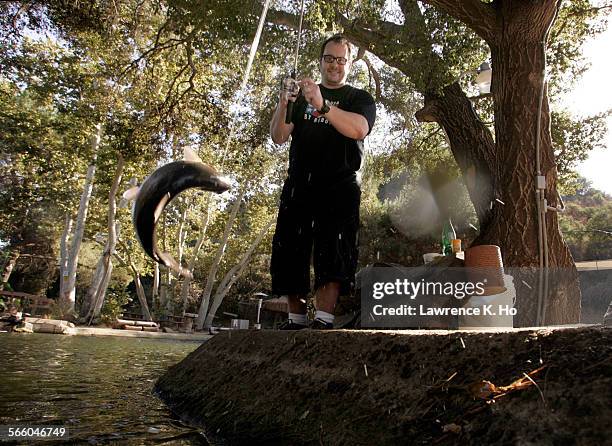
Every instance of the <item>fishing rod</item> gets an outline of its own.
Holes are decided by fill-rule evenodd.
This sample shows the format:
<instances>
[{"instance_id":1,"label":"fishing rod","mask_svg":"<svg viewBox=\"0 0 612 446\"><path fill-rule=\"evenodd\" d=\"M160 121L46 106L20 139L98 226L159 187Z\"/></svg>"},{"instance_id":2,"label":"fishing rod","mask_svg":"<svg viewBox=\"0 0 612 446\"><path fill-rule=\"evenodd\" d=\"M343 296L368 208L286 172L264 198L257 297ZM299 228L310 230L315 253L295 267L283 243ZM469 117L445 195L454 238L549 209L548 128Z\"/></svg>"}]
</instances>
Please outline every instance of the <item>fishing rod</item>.
<instances>
[{"instance_id":1,"label":"fishing rod","mask_svg":"<svg viewBox=\"0 0 612 446\"><path fill-rule=\"evenodd\" d=\"M299 53L303 20L304 10L304 0L301 0L300 16L297 39L294 58L294 64L293 69L290 76L293 80L291 84L291 91L295 91L295 88L297 84L297 73ZM290 100L288 101L285 119L285 123L289 125L292 121L292 118L294 102ZM287 86L283 85L284 89Z\"/></svg>"}]
</instances>

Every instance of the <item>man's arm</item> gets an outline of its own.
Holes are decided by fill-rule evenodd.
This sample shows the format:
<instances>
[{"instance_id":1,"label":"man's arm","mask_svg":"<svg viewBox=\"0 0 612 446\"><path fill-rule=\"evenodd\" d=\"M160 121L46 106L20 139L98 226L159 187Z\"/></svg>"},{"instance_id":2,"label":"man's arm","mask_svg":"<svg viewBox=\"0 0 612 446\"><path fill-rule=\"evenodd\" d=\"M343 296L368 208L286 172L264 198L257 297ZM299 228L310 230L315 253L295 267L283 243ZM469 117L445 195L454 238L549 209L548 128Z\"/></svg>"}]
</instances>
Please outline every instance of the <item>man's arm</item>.
<instances>
[{"instance_id":1,"label":"man's arm","mask_svg":"<svg viewBox=\"0 0 612 446\"><path fill-rule=\"evenodd\" d=\"M352 139L361 140L365 138L369 132L369 126L368 122L364 116L360 114L343 110L335 106L331 106L329 112L325 113L325 117L336 130L343 135ZM322 108L324 104L324 100L319 87L313 80L307 78L300 82L306 101L318 110Z\"/></svg>"},{"instance_id":2,"label":"man's arm","mask_svg":"<svg viewBox=\"0 0 612 446\"><path fill-rule=\"evenodd\" d=\"M331 106L329 111L324 116L338 132L345 136L355 140L363 140L367 135L369 131L369 126L365 117L360 114L343 110L335 106Z\"/></svg>"},{"instance_id":3,"label":"man's arm","mask_svg":"<svg viewBox=\"0 0 612 446\"><path fill-rule=\"evenodd\" d=\"M287 109L287 105L290 99L295 102L297 95L282 88L279 95L279 100L270 124L270 132L272 141L276 144L283 144L288 140L294 127L294 123L286 124L285 120Z\"/></svg>"}]
</instances>

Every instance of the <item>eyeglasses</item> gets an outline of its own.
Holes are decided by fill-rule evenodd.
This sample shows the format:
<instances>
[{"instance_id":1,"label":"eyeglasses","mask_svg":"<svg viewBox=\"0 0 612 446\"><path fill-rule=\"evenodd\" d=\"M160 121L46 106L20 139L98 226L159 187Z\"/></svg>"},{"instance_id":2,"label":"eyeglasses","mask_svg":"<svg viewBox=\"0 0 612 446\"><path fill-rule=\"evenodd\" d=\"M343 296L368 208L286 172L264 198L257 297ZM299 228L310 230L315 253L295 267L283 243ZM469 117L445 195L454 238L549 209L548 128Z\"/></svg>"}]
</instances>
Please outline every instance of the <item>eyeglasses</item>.
<instances>
[{"instance_id":1,"label":"eyeglasses","mask_svg":"<svg viewBox=\"0 0 612 446\"><path fill-rule=\"evenodd\" d=\"M335 61L340 65L344 65L346 64L348 60L346 58L342 57L335 57L331 55L323 55L323 60L327 63L331 64Z\"/></svg>"}]
</instances>

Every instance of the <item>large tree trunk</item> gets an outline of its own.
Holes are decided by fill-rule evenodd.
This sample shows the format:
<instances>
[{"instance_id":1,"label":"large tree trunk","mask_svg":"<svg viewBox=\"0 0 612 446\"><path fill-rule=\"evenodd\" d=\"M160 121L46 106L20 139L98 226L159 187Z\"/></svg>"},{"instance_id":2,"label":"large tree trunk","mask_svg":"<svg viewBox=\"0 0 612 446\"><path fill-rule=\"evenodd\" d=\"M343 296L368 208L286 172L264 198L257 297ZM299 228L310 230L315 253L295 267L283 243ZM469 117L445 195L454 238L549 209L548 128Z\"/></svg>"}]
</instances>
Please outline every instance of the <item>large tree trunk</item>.
<instances>
[{"instance_id":1,"label":"large tree trunk","mask_svg":"<svg viewBox=\"0 0 612 446\"><path fill-rule=\"evenodd\" d=\"M125 251L127 256L127 260L122 257L117 251L114 252L114 256L120 263L124 268L129 268L132 272L134 283L136 288L137 296L141 305L141 309L144 319L148 321L152 321L153 319L149 309L144 288L140 279L140 275L138 271L131 258L130 254L129 249L124 246Z\"/></svg>"},{"instance_id":2,"label":"large tree trunk","mask_svg":"<svg viewBox=\"0 0 612 446\"><path fill-rule=\"evenodd\" d=\"M480 225L486 225L490 219L490 202L494 200L493 187L493 173L496 160L495 145L491 133L476 113L470 101L458 84L456 83L444 88L442 95L429 94L425 96L425 106L415 114L419 122L437 122L442 126L447 135L453 155L464 177L466 186L477 215Z\"/></svg>"},{"instance_id":3,"label":"large tree trunk","mask_svg":"<svg viewBox=\"0 0 612 446\"><path fill-rule=\"evenodd\" d=\"M63 233L62 234L60 244L60 266L59 270L60 278L59 277L60 284L59 288L61 294L61 290L64 290L66 278L68 277L68 253L69 239L72 229L73 221L69 214L67 214Z\"/></svg>"},{"instance_id":4,"label":"large tree trunk","mask_svg":"<svg viewBox=\"0 0 612 446\"><path fill-rule=\"evenodd\" d=\"M93 275L92 282L80 306L79 313L84 322L87 322L90 318L92 313L92 309L95 305L98 294L105 276L105 270L107 265L105 263L105 253L107 244L105 244L103 252L96 265L95 271Z\"/></svg>"},{"instance_id":5,"label":"large tree trunk","mask_svg":"<svg viewBox=\"0 0 612 446\"><path fill-rule=\"evenodd\" d=\"M88 209L89 202L93 187L93 180L95 175L97 154L102 134L102 126L99 122L96 127L96 131L91 140L93 159L91 164L88 168L85 184L81 197L77 217L75 231L73 237L67 264L67 275L64 283L64 287L60 292L60 302L68 311L73 312L75 304L75 297L76 276L78 261L78 257L84 232Z\"/></svg>"},{"instance_id":6,"label":"large tree trunk","mask_svg":"<svg viewBox=\"0 0 612 446\"><path fill-rule=\"evenodd\" d=\"M208 274L205 288L202 294L201 301L196 322L196 326L198 330L202 329L207 318L207 314L209 310L210 299L218 268L226 248L233 224L235 218L240 206L243 197L247 189L247 184L244 184L233 204L230 214L226 223L225 228L214 259Z\"/></svg>"},{"instance_id":7,"label":"large tree trunk","mask_svg":"<svg viewBox=\"0 0 612 446\"><path fill-rule=\"evenodd\" d=\"M549 291L545 297L546 305L543 309L538 301L538 281L547 280L532 269L540 264L538 242L538 211L535 180L537 170L535 140L539 94L537 80L537 62L533 58L535 51L521 51L527 46L509 44L502 52L493 51L496 136L499 135L496 142L475 113L467 96L454 84L444 89L441 96L427 95L424 108L417 113L417 119L426 122L437 121L448 135L451 150L464 176L465 182L480 223L480 234L472 245L493 244L500 246L505 267L525 267L520 273L521 279L515 281L518 314L515 320L515 325L524 326L578 322L580 314L580 297L575 267L570 253L561 236L555 212L547 212L546 221L550 274L548 279ZM542 172L546 177L546 196L549 207L557 206L556 173L550 136L548 102L545 94L543 99L540 149L542 156ZM511 63L529 59L533 70L518 76L518 67ZM502 110L518 110L523 119L517 119ZM542 73L543 57L538 68Z\"/></svg>"},{"instance_id":8,"label":"large tree trunk","mask_svg":"<svg viewBox=\"0 0 612 446\"><path fill-rule=\"evenodd\" d=\"M115 176L109 194L109 205L107 227L108 235L106 245L99 261L93 281L87 296L87 307L86 318L90 323L95 319L99 317L112 272L112 257L116 250L117 238L116 207L116 197L122 177L124 162L123 156L119 155Z\"/></svg>"},{"instance_id":9,"label":"large tree trunk","mask_svg":"<svg viewBox=\"0 0 612 446\"><path fill-rule=\"evenodd\" d=\"M477 244L494 243L501 247L506 265L517 267L544 266L544 281L549 283L548 294L544 285L542 303L538 302L537 294L519 280L517 288L518 325L574 323L580 319L580 294L577 271L572 257L561 236L556 211L544 212L545 225L542 243L548 246L548 264L541 265L538 235L538 216L537 175L545 176L545 188L542 192L547 202L542 204L543 209L558 206L557 173L550 131L550 114L544 76L545 70L545 42L559 5L556 1L528 2L506 2L498 8L498 23L494 42L490 43L493 69L492 89L494 103L497 164L492 166L494 174L494 195L506 205L494 202L490 221L482 227ZM538 120L540 124L539 135L539 164L536 149L538 138ZM547 281L548 269L554 273Z\"/></svg>"},{"instance_id":10,"label":"large tree trunk","mask_svg":"<svg viewBox=\"0 0 612 446\"><path fill-rule=\"evenodd\" d=\"M145 292L142 283L140 279L140 275L136 272L134 274L134 280L138 299L141 306L141 309L144 320L148 321L152 321L152 317L149 310Z\"/></svg>"},{"instance_id":11,"label":"large tree trunk","mask_svg":"<svg viewBox=\"0 0 612 446\"><path fill-rule=\"evenodd\" d=\"M548 246L548 263L541 261L538 220L539 209L556 208L558 203L556 167L550 132L550 118L547 93L542 87L545 64L544 49L548 31L554 21L559 3L551 0L535 2L501 1L494 4L461 3L453 0L429 1L471 26L488 42L491 49L493 74L492 93L494 104L496 140L494 146L491 136L471 108L471 104L456 84L444 88L442 95L426 95L425 107L416 114L420 121L436 121L443 126L449 138L451 149L463 173L480 222L480 233L473 245L494 244L500 246L505 266L520 267L521 271L514 284L517 294L515 325L578 323L580 315L580 293L577 274L572 257L562 238L555 211L545 212L545 230L541 237L543 246ZM539 140L541 165L539 173L545 177L544 201L539 200L536 192L537 160L536 154L537 126L540 118Z\"/></svg>"},{"instance_id":12,"label":"large tree trunk","mask_svg":"<svg viewBox=\"0 0 612 446\"><path fill-rule=\"evenodd\" d=\"M104 268L104 274L101 283L94 301L94 305L92 308L91 314L89 316L89 324L96 320L100 317L102 307L103 307L105 297L112 275L113 266L112 259L109 257L107 262Z\"/></svg>"}]
</instances>

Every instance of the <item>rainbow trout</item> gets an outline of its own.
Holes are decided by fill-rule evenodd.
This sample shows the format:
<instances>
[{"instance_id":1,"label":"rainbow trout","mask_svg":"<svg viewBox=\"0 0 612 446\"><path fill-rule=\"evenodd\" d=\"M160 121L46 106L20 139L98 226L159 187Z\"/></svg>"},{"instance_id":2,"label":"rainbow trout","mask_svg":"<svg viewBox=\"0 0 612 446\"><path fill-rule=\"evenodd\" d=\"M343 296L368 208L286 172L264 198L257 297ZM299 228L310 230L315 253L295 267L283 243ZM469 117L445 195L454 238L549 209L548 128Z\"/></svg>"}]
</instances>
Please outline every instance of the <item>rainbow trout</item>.
<instances>
[{"instance_id":1,"label":"rainbow trout","mask_svg":"<svg viewBox=\"0 0 612 446\"><path fill-rule=\"evenodd\" d=\"M169 253L160 251L157 246L156 225L166 205L179 193L190 188L199 188L203 190L219 193L224 192L230 188L228 180L217 173L211 166L204 164L192 150L185 148L185 160L169 163L155 170L144 182L140 187L131 188L122 195L127 200L135 199L132 211L132 219L138 240L147 255L157 262L168 267L177 273L186 276L191 275Z\"/></svg>"}]
</instances>

